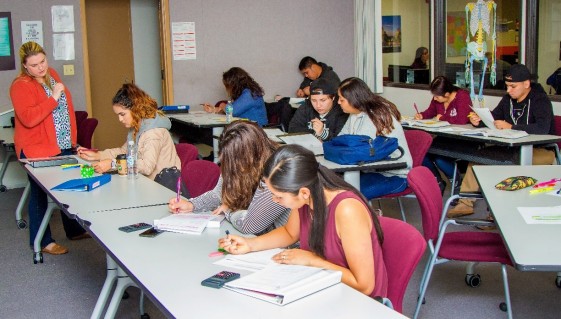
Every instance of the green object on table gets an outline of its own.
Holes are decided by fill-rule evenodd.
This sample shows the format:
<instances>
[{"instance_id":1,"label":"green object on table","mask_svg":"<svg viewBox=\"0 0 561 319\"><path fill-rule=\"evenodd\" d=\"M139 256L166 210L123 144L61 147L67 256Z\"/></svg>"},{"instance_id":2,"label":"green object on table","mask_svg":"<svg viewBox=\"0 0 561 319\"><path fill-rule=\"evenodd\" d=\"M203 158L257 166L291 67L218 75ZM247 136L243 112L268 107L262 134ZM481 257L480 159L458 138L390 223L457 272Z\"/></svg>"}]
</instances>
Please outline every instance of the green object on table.
<instances>
[{"instance_id":1,"label":"green object on table","mask_svg":"<svg viewBox=\"0 0 561 319\"><path fill-rule=\"evenodd\" d=\"M88 178L93 177L93 176L95 172L93 167L89 165L83 165L81 169L81 177L84 178Z\"/></svg>"}]
</instances>

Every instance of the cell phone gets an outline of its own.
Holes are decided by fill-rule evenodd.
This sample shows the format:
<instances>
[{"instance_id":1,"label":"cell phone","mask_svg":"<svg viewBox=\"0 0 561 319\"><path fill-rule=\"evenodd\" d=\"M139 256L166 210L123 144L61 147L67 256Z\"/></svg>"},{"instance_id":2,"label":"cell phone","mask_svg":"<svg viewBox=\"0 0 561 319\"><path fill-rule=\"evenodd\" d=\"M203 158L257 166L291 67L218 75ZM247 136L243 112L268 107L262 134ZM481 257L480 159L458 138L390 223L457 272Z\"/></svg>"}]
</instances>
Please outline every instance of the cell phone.
<instances>
[{"instance_id":1,"label":"cell phone","mask_svg":"<svg viewBox=\"0 0 561 319\"><path fill-rule=\"evenodd\" d=\"M154 237L164 232L163 230L159 230L156 228L152 227L143 232L139 234L139 236L144 237Z\"/></svg>"},{"instance_id":2,"label":"cell phone","mask_svg":"<svg viewBox=\"0 0 561 319\"><path fill-rule=\"evenodd\" d=\"M127 232L127 233L145 229L152 227L152 225L142 222L125 226L123 226L118 228L120 231Z\"/></svg>"},{"instance_id":3,"label":"cell phone","mask_svg":"<svg viewBox=\"0 0 561 319\"><path fill-rule=\"evenodd\" d=\"M220 288L226 283L236 279L240 278L240 274L238 273L231 272L227 271L222 271L206 279L201 282L201 285L213 288Z\"/></svg>"}]
</instances>

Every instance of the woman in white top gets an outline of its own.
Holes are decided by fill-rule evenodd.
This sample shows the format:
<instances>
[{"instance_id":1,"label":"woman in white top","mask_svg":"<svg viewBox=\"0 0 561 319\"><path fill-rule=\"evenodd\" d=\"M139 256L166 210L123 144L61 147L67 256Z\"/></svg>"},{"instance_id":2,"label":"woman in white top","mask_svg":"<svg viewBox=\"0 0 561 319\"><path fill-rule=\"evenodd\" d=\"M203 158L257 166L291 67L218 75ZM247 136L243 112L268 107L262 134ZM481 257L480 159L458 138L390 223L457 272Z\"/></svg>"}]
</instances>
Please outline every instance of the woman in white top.
<instances>
[{"instance_id":1,"label":"woman in white top","mask_svg":"<svg viewBox=\"0 0 561 319\"><path fill-rule=\"evenodd\" d=\"M404 149L404 158L407 163L407 168L387 171L380 173L361 172L360 185L361 192L369 199L376 198L384 195L403 191L407 186L407 174L412 166L412 159L402 127L400 123L401 114L393 103L373 93L363 80L353 77L344 80L340 85L338 91L340 105L343 111L350 114L347 121L339 134L364 135L374 137L379 135L398 138L398 145Z\"/></svg>"}]
</instances>

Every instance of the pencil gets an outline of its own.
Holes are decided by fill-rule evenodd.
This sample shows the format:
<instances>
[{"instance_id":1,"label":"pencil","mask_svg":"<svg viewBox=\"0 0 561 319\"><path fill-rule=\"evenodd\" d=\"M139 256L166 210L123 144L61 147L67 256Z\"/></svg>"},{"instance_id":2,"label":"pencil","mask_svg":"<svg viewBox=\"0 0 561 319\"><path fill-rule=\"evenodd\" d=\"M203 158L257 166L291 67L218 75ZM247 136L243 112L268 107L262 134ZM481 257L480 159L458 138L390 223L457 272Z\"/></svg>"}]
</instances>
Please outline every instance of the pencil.
<instances>
[{"instance_id":1,"label":"pencil","mask_svg":"<svg viewBox=\"0 0 561 319\"><path fill-rule=\"evenodd\" d=\"M417 115L418 114L420 113L416 104L415 102L413 105Z\"/></svg>"}]
</instances>

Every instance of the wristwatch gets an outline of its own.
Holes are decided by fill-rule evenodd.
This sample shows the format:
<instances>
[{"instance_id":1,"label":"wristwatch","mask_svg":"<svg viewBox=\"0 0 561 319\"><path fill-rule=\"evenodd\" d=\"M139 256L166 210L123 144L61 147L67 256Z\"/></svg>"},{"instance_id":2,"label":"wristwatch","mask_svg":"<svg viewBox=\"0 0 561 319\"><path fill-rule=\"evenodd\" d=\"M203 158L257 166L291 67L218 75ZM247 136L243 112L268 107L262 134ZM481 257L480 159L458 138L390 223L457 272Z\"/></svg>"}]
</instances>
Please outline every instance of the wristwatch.
<instances>
[{"instance_id":1,"label":"wristwatch","mask_svg":"<svg viewBox=\"0 0 561 319\"><path fill-rule=\"evenodd\" d=\"M117 169L117 166L116 159L112 159L111 162L111 169L113 170Z\"/></svg>"}]
</instances>

